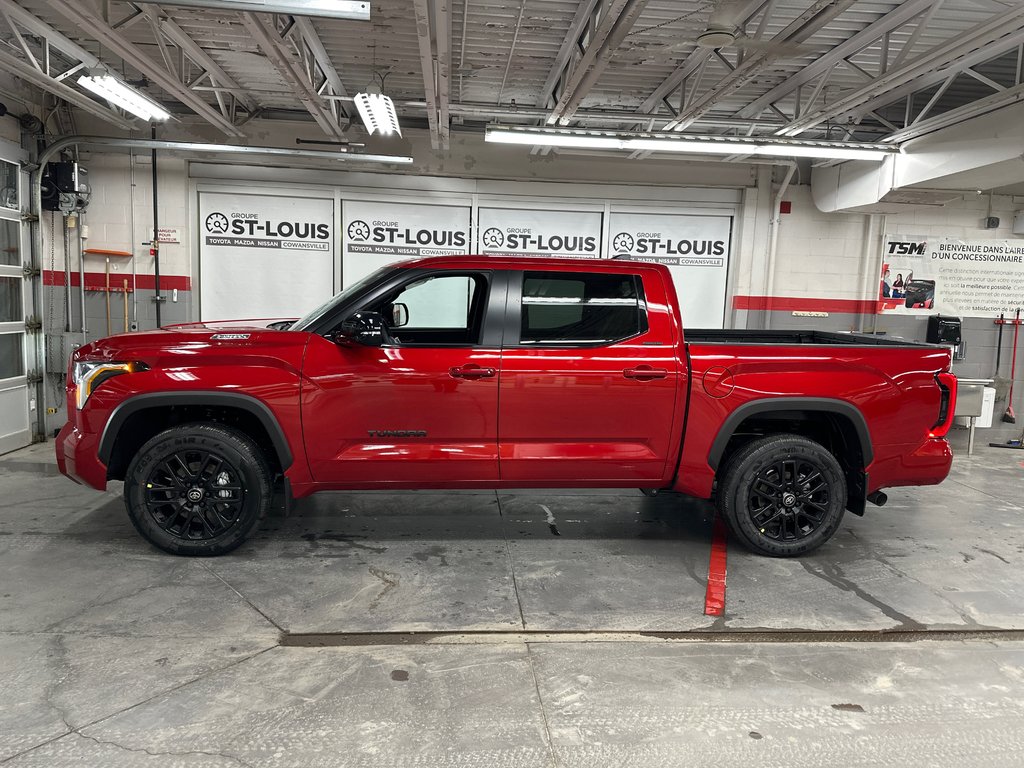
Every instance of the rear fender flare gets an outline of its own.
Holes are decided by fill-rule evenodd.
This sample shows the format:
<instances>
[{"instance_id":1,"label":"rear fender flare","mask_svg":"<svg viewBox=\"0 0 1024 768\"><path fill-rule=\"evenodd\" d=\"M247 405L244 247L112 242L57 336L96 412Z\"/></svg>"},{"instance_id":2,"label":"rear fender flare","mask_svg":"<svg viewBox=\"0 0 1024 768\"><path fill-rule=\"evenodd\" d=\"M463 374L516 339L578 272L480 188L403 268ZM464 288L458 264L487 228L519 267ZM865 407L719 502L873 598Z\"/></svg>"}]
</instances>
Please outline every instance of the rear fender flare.
<instances>
[{"instance_id":1,"label":"rear fender flare","mask_svg":"<svg viewBox=\"0 0 1024 768\"><path fill-rule=\"evenodd\" d=\"M721 459L730 440L742 422L747 419L758 415L788 411L807 411L823 413L833 413L847 418L853 426L860 444L865 468L873 462L873 450L870 434L864 414L854 405L846 401L828 398L812 398L784 397L757 400L745 403L740 406L727 417L715 438L710 448L707 461L709 466L717 472Z\"/></svg>"}]
</instances>

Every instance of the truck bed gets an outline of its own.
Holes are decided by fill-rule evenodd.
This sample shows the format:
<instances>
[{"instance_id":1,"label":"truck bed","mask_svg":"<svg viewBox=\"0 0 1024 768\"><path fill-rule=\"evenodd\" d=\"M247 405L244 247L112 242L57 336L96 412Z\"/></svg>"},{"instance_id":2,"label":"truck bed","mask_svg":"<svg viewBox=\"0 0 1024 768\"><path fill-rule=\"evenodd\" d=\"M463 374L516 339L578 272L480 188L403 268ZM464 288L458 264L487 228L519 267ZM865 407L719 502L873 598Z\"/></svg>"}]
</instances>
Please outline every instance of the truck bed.
<instances>
[{"instance_id":1,"label":"truck bed","mask_svg":"<svg viewBox=\"0 0 1024 768\"><path fill-rule=\"evenodd\" d=\"M731 330L709 329L686 329L685 334L685 341L689 343L712 344L799 345L834 346L870 346L927 348L935 345L884 336L857 333L831 332L812 330Z\"/></svg>"}]
</instances>

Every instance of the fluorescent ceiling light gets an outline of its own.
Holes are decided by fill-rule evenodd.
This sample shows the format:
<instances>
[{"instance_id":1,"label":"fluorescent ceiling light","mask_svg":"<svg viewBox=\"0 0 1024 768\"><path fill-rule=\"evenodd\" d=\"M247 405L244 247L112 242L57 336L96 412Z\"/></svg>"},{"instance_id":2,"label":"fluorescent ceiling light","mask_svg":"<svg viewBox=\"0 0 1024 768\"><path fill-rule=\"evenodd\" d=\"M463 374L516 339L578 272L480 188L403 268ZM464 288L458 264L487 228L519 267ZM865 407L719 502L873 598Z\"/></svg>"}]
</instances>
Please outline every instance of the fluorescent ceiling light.
<instances>
[{"instance_id":1,"label":"fluorescent ceiling light","mask_svg":"<svg viewBox=\"0 0 1024 768\"><path fill-rule=\"evenodd\" d=\"M260 12L315 16L364 21L370 21L370 2L363 0L137 0L143 3L151 3L160 2L164 5L182 6L218 10Z\"/></svg>"},{"instance_id":2,"label":"fluorescent ceiling light","mask_svg":"<svg viewBox=\"0 0 1024 768\"><path fill-rule=\"evenodd\" d=\"M862 148L854 146L823 146L771 143L757 146L753 154L764 156L787 157L801 157L823 159L860 160L872 160L881 161L888 155L894 153L892 149L882 149Z\"/></svg>"},{"instance_id":3,"label":"fluorescent ceiling light","mask_svg":"<svg viewBox=\"0 0 1024 768\"><path fill-rule=\"evenodd\" d=\"M871 144L861 146L854 143L744 139L687 136L676 134L633 134L565 129L498 127L487 128L485 140L489 142L521 145L629 151L673 152L701 154L740 155L852 160L858 159L879 161L896 151L897 147Z\"/></svg>"},{"instance_id":4,"label":"fluorescent ceiling light","mask_svg":"<svg viewBox=\"0 0 1024 768\"><path fill-rule=\"evenodd\" d=\"M354 100L355 104L368 133L372 135L376 133L382 136L386 136L394 134L401 136L401 131L393 101L373 86L369 86L366 92L358 93Z\"/></svg>"},{"instance_id":5,"label":"fluorescent ceiling light","mask_svg":"<svg viewBox=\"0 0 1024 768\"><path fill-rule=\"evenodd\" d=\"M588 148L622 150L626 149L624 139L611 135L603 135L579 132L536 130L515 130L496 128L488 128L484 137L487 142L535 146L547 146L567 148Z\"/></svg>"},{"instance_id":6,"label":"fluorescent ceiling light","mask_svg":"<svg viewBox=\"0 0 1024 768\"><path fill-rule=\"evenodd\" d=\"M108 74L98 73L80 77L77 81L79 85L113 104L138 117L148 121L164 121L170 117L169 113L162 107L127 85L122 81Z\"/></svg>"},{"instance_id":7,"label":"fluorescent ceiling light","mask_svg":"<svg viewBox=\"0 0 1024 768\"><path fill-rule=\"evenodd\" d=\"M711 143L694 141L683 139L648 139L638 138L626 141L628 150L635 151L672 152L682 152L698 154L704 153L725 154L729 155L738 154L750 154L756 151L756 144L731 141L724 141Z\"/></svg>"}]
</instances>

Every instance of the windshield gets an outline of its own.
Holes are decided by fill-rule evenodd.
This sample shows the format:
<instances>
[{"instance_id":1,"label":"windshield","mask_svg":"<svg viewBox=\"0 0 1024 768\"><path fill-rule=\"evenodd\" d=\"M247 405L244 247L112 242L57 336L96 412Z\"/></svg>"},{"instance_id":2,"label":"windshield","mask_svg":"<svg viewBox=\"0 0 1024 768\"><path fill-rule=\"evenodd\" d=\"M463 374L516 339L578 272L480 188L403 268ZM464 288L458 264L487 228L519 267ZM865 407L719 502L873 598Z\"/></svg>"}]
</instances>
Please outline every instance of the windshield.
<instances>
[{"instance_id":1,"label":"windshield","mask_svg":"<svg viewBox=\"0 0 1024 768\"><path fill-rule=\"evenodd\" d=\"M385 266L366 276L320 305L292 325L290 330L306 330L330 312L334 307L355 295L365 287L374 283L393 270L394 266Z\"/></svg>"}]
</instances>

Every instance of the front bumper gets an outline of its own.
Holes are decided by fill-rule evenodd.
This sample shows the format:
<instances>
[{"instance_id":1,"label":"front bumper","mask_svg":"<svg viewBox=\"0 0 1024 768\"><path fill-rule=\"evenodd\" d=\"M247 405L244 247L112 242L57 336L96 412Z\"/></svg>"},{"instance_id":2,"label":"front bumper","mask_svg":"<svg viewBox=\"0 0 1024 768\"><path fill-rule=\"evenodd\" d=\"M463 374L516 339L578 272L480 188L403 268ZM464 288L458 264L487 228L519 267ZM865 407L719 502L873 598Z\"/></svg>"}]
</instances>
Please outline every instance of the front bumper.
<instances>
[{"instance_id":1,"label":"front bumper","mask_svg":"<svg viewBox=\"0 0 1024 768\"><path fill-rule=\"evenodd\" d=\"M96 435L83 434L78 431L73 423L67 422L56 437L55 448L57 461L60 472L76 482L100 490L106 490L107 476L107 467L98 459L97 452L99 439Z\"/></svg>"}]
</instances>

